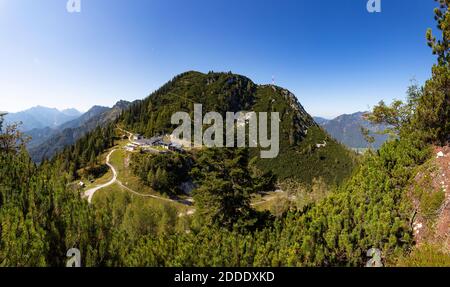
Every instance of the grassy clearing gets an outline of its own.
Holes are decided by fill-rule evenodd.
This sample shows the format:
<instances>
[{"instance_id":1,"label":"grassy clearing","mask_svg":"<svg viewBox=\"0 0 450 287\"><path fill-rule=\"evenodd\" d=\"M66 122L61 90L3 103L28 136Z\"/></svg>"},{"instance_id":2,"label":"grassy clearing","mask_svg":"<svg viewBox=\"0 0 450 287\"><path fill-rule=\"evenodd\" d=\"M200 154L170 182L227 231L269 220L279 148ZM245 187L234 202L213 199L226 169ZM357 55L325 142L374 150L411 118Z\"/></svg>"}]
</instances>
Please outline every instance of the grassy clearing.
<instances>
[{"instance_id":1,"label":"grassy clearing","mask_svg":"<svg viewBox=\"0 0 450 287\"><path fill-rule=\"evenodd\" d=\"M108 182L112 179L113 175L113 174L110 168L108 168L108 171L102 176L98 178L96 178L93 182L89 182L86 178L82 181L85 182L86 186L85 186L84 190L88 190L97 186L100 185L104 184ZM107 151L107 152L101 155L101 159L99 159L99 162L106 162L106 157L110 150Z\"/></svg>"},{"instance_id":2,"label":"grassy clearing","mask_svg":"<svg viewBox=\"0 0 450 287\"><path fill-rule=\"evenodd\" d=\"M135 209L135 206L143 206L141 205L150 206L165 206L176 209L178 213L185 213L190 209L188 207L176 202L170 202L161 200L156 198L148 197L144 197L136 195L128 191L121 186L117 183L105 188L98 191L93 198L93 204L100 205L105 205L110 198L115 202L117 202L117 206L113 207L115 209L124 209L128 206Z\"/></svg>"},{"instance_id":3,"label":"grassy clearing","mask_svg":"<svg viewBox=\"0 0 450 287\"><path fill-rule=\"evenodd\" d=\"M289 207L293 205L293 201L288 198L288 193L284 192L272 192L264 194L258 194L252 197L251 203L253 208L258 211L269 211L273 214L277 216L286 211Z\"/></svg>"},{"instance_id":4,"label":"grassy clearing","mask_svg":"<svg viewBox=\"0 0 450 287\"><path fill-rule=\"evenodd\" d=\"M408 257L402 258L398 261L397 266L406 267L450 267L450 253L443 251L443 248L438 245L429 244L425 244L414 248L411 253Z\"/></svg>"},{"instance_id":5,"label":"grassy clearing","mask_svg":"<svg viewBox=\"0 0 450 287\"><path fill-rule=\"evenodd\" d=\"M152 189L142 184L139 178L133 174L131 170L128 167L129 162L131 153L128 152L122 149L119 149L113 153L110 159L110 163L115 167L118 174L117 178L122 184L135 191L141 194L149 194L164 197Z\"/></svg>"},{"instance_id":6,"label":"grassy clearing","mask_svg":"<svg viewBox=\"0 0 450 287\"><path fill-rule=\"evenodd\" d=\"M124 150L123 147L130 141L126 140L122 140L116 143L118 144L113 149L117 149L110 157L110 164L113 165L117 172L117 180L130 189L142 195L152 195L162 197L159 193L157 193L150 188L141 183L138 177L134 176L127 166L131 153ZM168 202L164 200L146 196L139 196L128 191L117 183L116 183L108 187L102 189L97 192L94 197L94 202L101 200L106 194L119 192L120 193L128 193L130 198L136 201L142 200L146 201L150 201L156 204L167 204L176 208L181 213L185 212L190 208L178 202ZM113 175L110 168L107 173L93 182L94 183L89 183L85 189L86 190L110 181ZM106 162L106 158L112 149L111 149L104 153L99 157L99 161Z\"/></svg>"}]
</instances>

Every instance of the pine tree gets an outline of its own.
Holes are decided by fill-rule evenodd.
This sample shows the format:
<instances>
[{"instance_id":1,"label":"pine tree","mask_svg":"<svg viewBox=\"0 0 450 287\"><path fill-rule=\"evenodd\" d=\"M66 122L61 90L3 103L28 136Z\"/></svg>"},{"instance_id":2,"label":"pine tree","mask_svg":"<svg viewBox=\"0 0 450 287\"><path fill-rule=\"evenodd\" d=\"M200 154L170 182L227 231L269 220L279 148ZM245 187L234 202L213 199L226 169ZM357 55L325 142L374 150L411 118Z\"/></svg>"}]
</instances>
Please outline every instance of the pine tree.
<instances>
[{"instance_id":1,"label":"pine tree","mask_svg":"<svg viewBox=\"0 0 450 287\"><path fill-rule=\"evenodd\" d=\"M426 82L424 89L424 96L420 98L417 110L416 122L418 127L427 132L431 141L443 144L450 141L450 24L450 12L449 10L450 0L436 0L440 6L434 10L437 23L437 27L440 32L438 38L433 34L431 28L427 32L427 37L428 45L432 48L433 54L438 55L438 63L433 66L432 71L432 78Z\"/></svg>"}]
</instances>

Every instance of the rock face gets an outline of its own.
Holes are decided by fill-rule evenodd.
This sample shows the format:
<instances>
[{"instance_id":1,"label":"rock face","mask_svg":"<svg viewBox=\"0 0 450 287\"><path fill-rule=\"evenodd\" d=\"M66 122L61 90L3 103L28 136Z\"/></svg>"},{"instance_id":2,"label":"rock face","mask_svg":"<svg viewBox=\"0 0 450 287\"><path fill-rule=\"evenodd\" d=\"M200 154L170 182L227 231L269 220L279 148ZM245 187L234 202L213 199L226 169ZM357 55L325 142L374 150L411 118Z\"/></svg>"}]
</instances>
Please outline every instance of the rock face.
<instances>
[{"instance_id":1,"label":"rock face","mask_svg":"<svg viewBox=\"0 0 450 287\"><path fill-rule=\"evenodd\" d=\"M450 248L450 146L445 147L435 147L434 152L437 156L433 160L427 170L419 172L415 179L416 184L412 189L411 193L413 200L413 204L416 211L416 215L412 224L415 241L419 244L426 243L442 243ZM419 189L422 193L416 193Z\"/></svg>"},{"instance_id":2,"label":"rock face","mask_svg":"<svg viewBox=\"0 0 450 287\"><path fill-rule=\"evenodd\" d=\"M439 167L439 174L436 180L437 182L436 184L444 191L445 197L443 203L438 211L438 219L436 223L436 236L445 241L450 253L450 146L445 147L440 147L436 149L440 152L443 156L437 159L437 164Z\"/></svg>"}]
</instances>

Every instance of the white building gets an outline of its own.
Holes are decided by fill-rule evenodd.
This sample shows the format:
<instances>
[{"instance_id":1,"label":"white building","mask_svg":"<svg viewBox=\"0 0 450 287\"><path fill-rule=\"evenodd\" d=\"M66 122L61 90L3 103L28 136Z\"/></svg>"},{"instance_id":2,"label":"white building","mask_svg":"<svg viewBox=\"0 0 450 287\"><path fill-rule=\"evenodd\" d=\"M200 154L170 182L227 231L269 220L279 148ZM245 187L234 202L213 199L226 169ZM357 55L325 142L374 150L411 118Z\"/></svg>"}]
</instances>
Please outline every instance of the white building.
<instances>
[{"instance_id":1,"label":"white building","mask_svg":"<svg viewBox=\"0 0 450 287\"><path fill-rule=\"evenodd\" d=\"M139 134L134 134L133 136L133 140L139 140L143 138L143 136Z\"/></svg>"}]
</instances>

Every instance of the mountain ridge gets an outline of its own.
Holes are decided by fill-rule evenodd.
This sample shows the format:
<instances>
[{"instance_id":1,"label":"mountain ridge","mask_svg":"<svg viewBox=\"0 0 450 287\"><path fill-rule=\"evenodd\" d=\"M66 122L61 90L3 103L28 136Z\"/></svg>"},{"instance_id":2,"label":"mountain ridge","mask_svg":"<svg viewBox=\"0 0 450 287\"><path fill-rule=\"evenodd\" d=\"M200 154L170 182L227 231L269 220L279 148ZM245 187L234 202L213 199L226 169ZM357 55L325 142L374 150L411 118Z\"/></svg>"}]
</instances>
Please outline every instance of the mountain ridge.
<instances>
[{"instance_id":1,"label":"mountain ridge","mask_svg":"<svg viewBox=\"0 0 450 287\"><path fill-rule=\"evenodd\" d=\"M4 118L5 124L22 123L19 127L21 131L29 131L38 128L54 128L60 125L77 118L82 114L77 109L71 109L59 110L55 108L51 108L38 105L39 106L32 107L23 111L20 111L16 113L8 113Z\"/></svg>"},{"instance_id":2,"label":"mountain ridge","mask_svg":"<svg viewBox=\"0 0 450 287\"><path fill-rule=\"evenodd\" d=\"M30 155L35 162L39 162L43 159L49 159L64 148L73 144L79 139L97 127L102 127L116 120L124 110L132 103L122 100L117 102L114 106L110 108L101 106L94 106L78 118L64 124L60 126L45 137L34 144L28 147ZM33 130L33 134L30 136L39 136L39 134L50 130Z\"/></svg>"},{"instance_id":3,"label":"mountain ridge","mask_svg":"<svg viewBox=\"0 0 450 287\"><path fill-rule=\"evenodd\" d=\"M326 119L319 117L314 117L315 121L322 127L336 140L350 148L368 148L369 146L361 132L361 127L369 129L370 135L374 137L375 141L372 147L378 149L388 139L387 135L379 134L387 127L383 125L374 125L369 122L362 116L368 112L356 112L351 114L344 114L332 119Z\"/></svg>"},{"instance_id":4,"label":"mountain ridge","mask_svg":"<svg viewBox=\"0 0 450 287\"><path fill-rule=\"evenodd\" d=\"M250 155L255 166L264 172L273 172L281 180L294 178L306 184L311 184L314 178L324 177L328 184L340 184L350 173L355 163L352 153L329 136L314 120L306 111L295 95L286 89L272 85L258 85L245 76L229 73L220 73L210 72L206 74L195 71L190 71L177 76L146 98L130 106L122 115L119 121L126 129L143 135L147 137L169 133L175 128L170 121L171 115L176 112L182 112L193 113L193 103L202 104L204 113L214 111L223 115L227 112L252 111L257 112L279 112L281 120L280 127L280 155L274 159L259 159L259 149L251 149ZM328 143L318 149L317 144Z\"/></svg>"}]
</instances>

